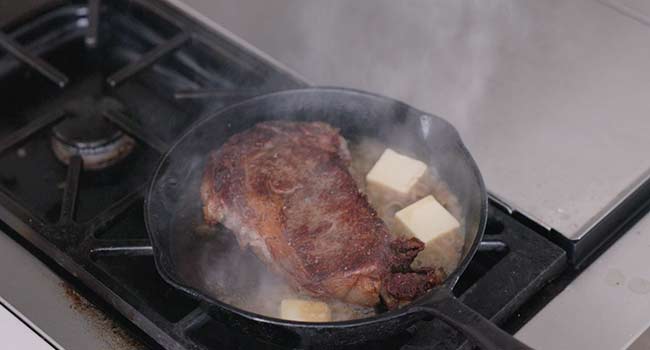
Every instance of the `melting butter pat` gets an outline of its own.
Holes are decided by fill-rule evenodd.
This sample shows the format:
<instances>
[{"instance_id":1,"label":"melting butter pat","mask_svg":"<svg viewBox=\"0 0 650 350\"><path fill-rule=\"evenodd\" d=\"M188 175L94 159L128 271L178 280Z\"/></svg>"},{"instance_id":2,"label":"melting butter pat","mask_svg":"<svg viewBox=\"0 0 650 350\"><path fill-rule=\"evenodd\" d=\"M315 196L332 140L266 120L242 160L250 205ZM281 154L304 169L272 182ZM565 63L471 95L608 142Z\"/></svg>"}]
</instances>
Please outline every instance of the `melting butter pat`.
<instances>
[{"instance_id":1,"label":"melting butter pat","mask_svg":"<svg viewBox=\"0 0 650 350\"><path fill-rule=\"evenodd\" d=\"M331 311L329 307L326 303L322 302L297 299L285 299L281 301L280 312L280 317L287 320L307 322L327 322L332 320Z\"/></svg>"},{"instance_id":2,"label":"melting butter pat","mask_svg":"<svg viewBox=\"0 0 650 350\"><path fill-rule=\"evenodd\" d=\"M429 195L399 211L395 215L397 222L406 235L418 238L425 244L424 250L418 254L411 266L415 268L430 267L441 267L448 273L452 272L459 260L463 242L459 229L460 225L457 219L448 212L433 196Z\"/></svg>"},{"instance_id":3,"label":"melting butter pat","mask_svg":"<svg viewBox=\"0 0 650 350\"><path fill-rule=\"evenodd\" d=\"M394 192L401 195L407 195L424 175L427 169L426 164L418 160L405 156L387 148L383 153L367 175L366 180L369 186L374 186Z\"/></svg>"}]
</instances>

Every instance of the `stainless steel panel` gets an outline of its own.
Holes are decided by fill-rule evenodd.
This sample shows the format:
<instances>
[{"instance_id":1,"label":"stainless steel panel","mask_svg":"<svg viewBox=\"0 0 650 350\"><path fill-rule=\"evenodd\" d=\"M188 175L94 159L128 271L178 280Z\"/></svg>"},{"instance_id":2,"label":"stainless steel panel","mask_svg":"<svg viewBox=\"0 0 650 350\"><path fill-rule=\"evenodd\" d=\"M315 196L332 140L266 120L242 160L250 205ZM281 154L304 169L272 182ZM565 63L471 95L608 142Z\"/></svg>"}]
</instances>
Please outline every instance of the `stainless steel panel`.
<instances>
[{"instance_id":1,"label":"stainless steel panel","mask_svg":"<svg viewBox=\"0 0 650 350\"><path fill-rule=\"evenodd\" d=\"M68 285L37 259L3 232L0 233L0 296L19 311L37 327L65 349L127 350L144 348L142 344L127 335L125 331Z\"/></svg>"},{"instance_id":2,"label":"stainless steel panel","mask_svg":"<svg viewBox=\"0 0 650 350\"><path fill-rule=\"evenodd\" d=\"M650 2L643 0L597 0L605 5L610 7L615 10L640 22L647 25L650 25Z\"/></svg>"},{"instance_id":3,"label":"stainless steel panel","mask_svg":"<svg viewBox=\"0 0 650 350\"><path fill-rule=\"evenodd\" d=\"M292 68L315 84L357 87L396 97L450 120L458 127L481 166L490 190L510 205L572 239L579 238L646 177L650 162L646 154L650 146L650 69L650 28L638 21L598 2L589 0L563 1L508 0L481 2L471 0L445 1L416 0L405 2L386 0L346 1L290 0L171 0L186 4Z\"/></svg>"},{"instance_id":4,"label":"stainless steel panel","mask_svg":"<svg viewBox=\"0 0 650 350\"><path fill-rule=\"evenodd\" d=\"M650 271L647 267L650 260L647 249L650 245L650 215L646 215L586 269L558 295L518 331L515 336L535 349L542 350L577 349L604 350L648 349L650 337L647 330L650 325Z\"/></svg>"}]
</instances>

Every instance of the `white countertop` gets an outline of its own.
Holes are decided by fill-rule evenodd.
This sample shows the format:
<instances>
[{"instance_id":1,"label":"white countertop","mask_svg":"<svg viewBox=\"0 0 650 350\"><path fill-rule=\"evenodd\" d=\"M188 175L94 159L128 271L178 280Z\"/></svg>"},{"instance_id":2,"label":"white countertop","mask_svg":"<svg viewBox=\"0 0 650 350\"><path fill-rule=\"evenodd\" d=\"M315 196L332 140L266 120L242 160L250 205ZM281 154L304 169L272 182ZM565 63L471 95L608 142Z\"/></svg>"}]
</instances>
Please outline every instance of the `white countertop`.
<instances>
[{"instance_id":1,"label":"white countertop","mask_svg":"<svg viewBox=\"0 0 650 350\"><path fill-rule=\"evenodd\" d=\"M398 98L448 119L458 128L478 161L490 190L510 205L571 238L580 237L635 185L647 176L650 164L645 151L650 148L650 119L646 116L650 109L650 26L594 0L559 1L509 0L478 2L471 0L443 1L416 0L405 2L386 0L347 1L291 0L173 0L218 23L307 78L310 83L321 85L341 85L374 91ZM644 0L620 0L625 2L634 14L643 14Z\"/></svg>"}]
</instances>

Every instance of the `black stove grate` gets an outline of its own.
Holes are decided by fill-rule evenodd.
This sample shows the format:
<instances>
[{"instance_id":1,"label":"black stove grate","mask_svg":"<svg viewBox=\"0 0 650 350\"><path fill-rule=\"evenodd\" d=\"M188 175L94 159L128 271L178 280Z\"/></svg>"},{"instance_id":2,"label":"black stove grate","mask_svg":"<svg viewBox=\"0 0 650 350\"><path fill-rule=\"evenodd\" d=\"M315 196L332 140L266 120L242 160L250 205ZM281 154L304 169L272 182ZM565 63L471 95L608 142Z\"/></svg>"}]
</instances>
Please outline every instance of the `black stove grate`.
<instances>
[{"instance_id":1,"label":"black stove grate","mask_svg":"<svg viewBox=\"0 0 650 350\"><path fill-rule=\"evenodd\" d=\"M143 198L145 186L161 154L200 115L262 92L304 86L301 81L225 38L196 23L168 5L153 1L91 1L87 3L71 1L35 14L28 20L0 29L0 45L6 53L0 56L0 94L4 97L0 122L0 220L163 347L169 349L188 349L273 347L260 344L221 323L207 304L202 304L169 286L157 275L143 220ZM501 322L540 288L564 269L566 263L565 252L491 204L486 239L455 290L456 294L471 307L497 322ZM78 155L71 156L66 165L57 159L51 149L51 127L72 116L69 106L107 99L119 101L119 105L86 106L80 110L111 122L137 142L134 148L121 162L101 170L84 169L84 160ZM462 337L439 321L418 323L400 335L372 346L379 348L430 348L455 349L462 344Z\"/></svg>"}]
</instances>

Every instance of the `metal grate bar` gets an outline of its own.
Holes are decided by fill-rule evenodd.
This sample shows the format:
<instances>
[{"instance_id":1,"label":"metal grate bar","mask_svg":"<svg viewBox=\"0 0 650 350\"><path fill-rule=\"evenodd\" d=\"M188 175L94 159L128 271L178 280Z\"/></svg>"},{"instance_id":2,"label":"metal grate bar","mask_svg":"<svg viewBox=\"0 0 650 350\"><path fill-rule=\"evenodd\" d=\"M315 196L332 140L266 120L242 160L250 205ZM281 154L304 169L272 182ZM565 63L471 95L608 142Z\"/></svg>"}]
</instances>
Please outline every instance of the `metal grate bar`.
<instances>
[{"instance_id":1,"label":"metal grate bar","mask_svg":"<svg viewBox=\"0 0 650 350\"><path fill-rule=\"evenodd\" d=\"M114 87L154 63L165 55L175 50L185 43L190 37L189 33L181 32L169 40L159 45L144 55L137 61L121 69L107 78L107 82L110 86Z\"/></svg>"},{"instance_id":2,"label":"metal grate bar","mask_svg":"<svg viewBox=\"0 0 650 350\"><path fill-rule=\"evenodd\" d=\"M485 252L483 251L492 252L504 252L508 250L508 247L506 243L502 241L496 240L484 240L480 242L478 247L478 251Z\"/></svg>"},{"instance_id":3,"label":"metal grate bar","mask_svg":"<svg viewBox=\"0 0 650 350\"><path fill-rule=\"evenodd\" d=\"M98 42L99 13L100 11L101 0L88 0L88 27L86 33L85 40L85 44L89 47L96 47Z\"/></svg>"},{"instance_id":4,"label":"metal grate bar","mask_svg":"<svg viewBox=\"0 0 650 350\"><path fill-rule=\"evenodd\" d=\"M79 179L83 162L82 158L78 155L75 155L70 158L66 180L66 184L63 196L59 222L61 224L69 224L73 222L75 218L79 184Z\"/></svg>"},{"instance_id":5,"label":"metal grate bar","mask_svg":"<svg viewBox=\"0 0 650 350\"><path fill-rule=\"evenodd\" d=\"M0 33L0 47L1 47L13 55L19 60L35 69L57 85L62 88L67 84L69 80L67 76L61 72L39 57L31 54L28 50L1 31Z\"/></svg>"},{"instance_id":6,"label":"metal grate bar","mask_svg":"<svg viewBox=\"0 0 650 350\"><path fill-rule=\"evenodd\" d=\"M109 120L121 128L128 134L138 139L159 152L164 153L168 148L167 144L156 136L146 131L131 118L120 111L114 110L108 110L104 112L104 116Z\"/></svg>"},{"instance_id":7,"label":"metal grate bar","mask_svg":"<svg viewBox=\"0 0 650 350\"><path fill-rule=\"evenodd\" d=\"M88 223L87 230L89 235L93 235L108 225L112 223L123 213L127 210L138 200L142 197L146 184L144 184L128 195L124 197L99 214Z\"/></svg>"},{"instance_id":8,"label":"metal grate bar","mask_svg":"<svg viewBox=\"0 0 650 350\"><path fill-rule=\"evenodd\" d=\"M95 246L90 251L92 255L111 256L148 256L153 255L153 249L151 243L146 239L128 239L130 240L108 241L103 241L99 240L95 241Z\"/></svg>"},{"instance_id":9,"label":"metal grate bar","mask_svg":"<svg viewBox=\"0 0 650 350\"><path fill-rule=\"evenodd\" d=\"M15 145L19 143L28 137L44 128L56 122L66 114L62 111L56 111L56 112L39 117L33 121L22 128L11 134L5 139L0 142L0 153L2 153Z\"/></svg>"},{"instance_id":10,"label":"metal grate bar","mask_svg":"<svg viewBox=\"0 0 650 350\"><path fill-rule=\"evenodd\" d=\"M209 319L209 317L205 310L210 307L207 303L203 303L194 309L188 314L174 324L174 328L178 329L179 331L183 333L195 326L200 324Z\"/></svg>"},{"instance_id":11,"label":"metal grate bar","mask_svg":"<svg viewBox=\"0 0 650 350\"><path fill-rule=\"evenodd\" d=\"M185 90L176 91L174 94L174 99L190 99L213 98L223 99L242 98L249 98L266 93L264 91L257 89L238 89L218 88L216 89L207 89Z\"/></svg>"}]
</instances>

